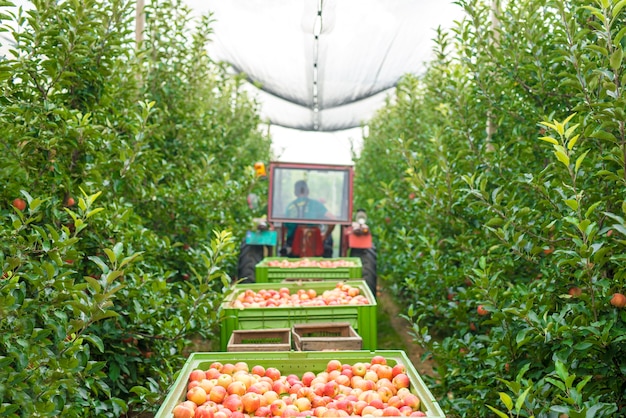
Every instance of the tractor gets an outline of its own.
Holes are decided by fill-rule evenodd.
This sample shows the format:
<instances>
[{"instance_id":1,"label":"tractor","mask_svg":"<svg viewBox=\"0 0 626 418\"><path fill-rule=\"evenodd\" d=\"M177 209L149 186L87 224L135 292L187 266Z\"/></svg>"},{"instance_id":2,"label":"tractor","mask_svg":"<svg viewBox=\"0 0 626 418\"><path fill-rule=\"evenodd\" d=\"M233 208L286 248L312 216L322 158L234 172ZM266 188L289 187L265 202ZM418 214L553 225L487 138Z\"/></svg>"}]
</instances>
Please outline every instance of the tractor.
<instances>
[{"instance_id":1,"label":"tractor","mask_svg":"<svg viewBox=\"0 0 626 418\"><path fill-rule=\"evenodd\" d=\"M284 257L297 258L320 257L357 257L361 259L363 279L376 296L376 254L365 211L360 209L353 214L353 166L271 162L268 169L269 189L267 204L267 212L262 218L255 218L255 227L247 232L241 246L238 264L238 278L243 282L254 282L256 265L266 257ZM266 176L265 167L257 162L255 169L258 175ZM247 201L252 208L258 201L258 196L251 194Z\"/></svg>"}]
</instances>

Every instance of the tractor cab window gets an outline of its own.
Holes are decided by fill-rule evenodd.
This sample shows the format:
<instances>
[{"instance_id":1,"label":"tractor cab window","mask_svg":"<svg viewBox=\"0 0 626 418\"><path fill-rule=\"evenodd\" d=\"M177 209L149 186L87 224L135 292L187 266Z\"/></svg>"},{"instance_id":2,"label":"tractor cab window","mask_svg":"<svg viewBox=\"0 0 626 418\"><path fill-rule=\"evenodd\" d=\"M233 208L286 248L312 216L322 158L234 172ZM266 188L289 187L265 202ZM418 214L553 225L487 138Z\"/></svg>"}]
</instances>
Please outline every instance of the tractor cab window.
<instances>
[{"instance_id":1,"label":"tractor cab window","mask_svg":"<svg viewBox=\"0 0 626 418\"><path fill-rule=\"evenodd\" d=\"M317 224L345 224L351 222L352 200L352 168L328 166L320 167L308 167L286 164L278 164L270 168L270 200L268 205L270 221L275 222L285 222Z\"/></svg>"}]
</instances>

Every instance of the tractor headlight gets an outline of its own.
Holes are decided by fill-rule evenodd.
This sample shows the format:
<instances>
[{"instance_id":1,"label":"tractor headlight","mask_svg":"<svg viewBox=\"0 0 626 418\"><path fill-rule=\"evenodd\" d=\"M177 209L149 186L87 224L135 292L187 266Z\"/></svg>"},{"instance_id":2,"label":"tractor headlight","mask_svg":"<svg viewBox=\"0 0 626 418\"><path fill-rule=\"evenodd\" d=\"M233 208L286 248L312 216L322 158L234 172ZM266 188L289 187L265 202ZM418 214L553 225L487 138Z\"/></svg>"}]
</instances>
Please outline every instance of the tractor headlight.
<instances>
[{"instance_id":1,"label":"tractor headlight","mask_svg":"<svg viewBox=\"0 0 626 418\"><path fill-rule=\"evenodd\" d=\"M356 216L356 221L359 225L363 225L366 224L367 220L367 216L364 210L358 210Z\"/></svg>"}]
</instances>

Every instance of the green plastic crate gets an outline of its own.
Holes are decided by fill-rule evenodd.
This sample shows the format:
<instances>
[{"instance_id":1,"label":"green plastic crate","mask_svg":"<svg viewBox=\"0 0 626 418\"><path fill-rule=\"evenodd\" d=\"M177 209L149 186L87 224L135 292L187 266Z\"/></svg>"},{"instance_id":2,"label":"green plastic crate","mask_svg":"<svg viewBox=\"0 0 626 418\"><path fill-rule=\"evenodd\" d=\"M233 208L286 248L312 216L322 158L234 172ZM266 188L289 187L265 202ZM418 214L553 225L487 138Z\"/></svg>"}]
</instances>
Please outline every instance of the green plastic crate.
<instances>
[{"instance_id":1,"label":"green plastic crate","mask_svg":"<svg viewBox=\"0 0 626 418\"><path fill-rule=\"evenodd\" d=\"M410 382L411 391L421 398L421 410L426 413L428 417L445 418L445 414L404 351L398 350L390 350L362 351L342 351L328 352L324 351L288 352L248 352L226 353L222 352L192 353L181 370L167 396L154 418L171 418L174 407L185 399L189 374L195 369L208 369L211 363L215 361L223 363L235 363L241 361L247 362L250 367L258 364L266 368L274 367L280 370L283 375L292 373L301 376L306 371L318 373L324 370L329 360L337 359L344 363L369 362L374 355L381 355L386 358L388 364L392 366L399 363L405 366Z\"/></svg>"},{"instance_id":2,"label":"green plastic crate","mask_svg":"<svg viewBox=\"0 0 626 418\"><path fill-rule=\"evenodd\" d=\"M307 257L308 260L319 261L338 261L340 260L353 262L355 265L351 267L330 267L326 268L320 267L296 267L292 268L276 267L271 267L267 265L269 261L281 261L285 260L295 262L300 259L281 257L267 257L257 264L255 270L255 281L258 283L277 282L281 282L286 279L325 279L338 281L339 280L358 279L362 277L362 266L361 259L357 257L330 258L314 257Z\"/></svg>"},{"instance_id":3,"label":"green plastic crate","mask_svg":"<svg viewBox=\"0 0 626 418\"><path fill-rule=\"evenodd\" d=\"M241 309L228 307L238 294L248 289L257 292L262 289L279 289L286 286L292 294L303 288L308 289L314 289L319 296L323 291L335 288L336 283L327 281L296 283L256 283L235 285L233 293L223 300L220 310L220 351L226 351L230 336L234 330L254 330L272 328L291 328L294 324L305 323L348 322L362 338L364 349L373 350L377 349L377 306L376 299L364 280L346 280L345 283L357 288L369 301L369 305L343 305L299 307L270 307L256 308L252 307Z\"/></svg>"}]
</instances>

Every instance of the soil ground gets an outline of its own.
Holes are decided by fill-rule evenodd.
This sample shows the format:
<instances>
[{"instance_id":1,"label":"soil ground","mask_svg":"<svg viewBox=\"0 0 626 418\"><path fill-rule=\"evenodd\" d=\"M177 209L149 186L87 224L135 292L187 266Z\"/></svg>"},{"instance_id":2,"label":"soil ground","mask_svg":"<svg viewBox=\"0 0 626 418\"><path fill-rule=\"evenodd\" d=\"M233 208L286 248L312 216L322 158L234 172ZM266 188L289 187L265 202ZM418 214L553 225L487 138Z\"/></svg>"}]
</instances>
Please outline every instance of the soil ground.
<instances>
[{"instance_id":1,"label":"soil ground","mask_svg":"<svg viewBox=\"0 0 626 418\"><path fill-rule=\"evenodd\" d=\"M419 374L433 376L435 375L434 370L437 367L431 359L421 360L425 352L424 348L415 342L410 334L411 328L411 324L405 319L399 316L403 312L391 292L383 288L379 288L377 293L378 313L378 321L377 325L378 335L378 349L399 349L405 352Z\"/></svg>"}]
</instances>

